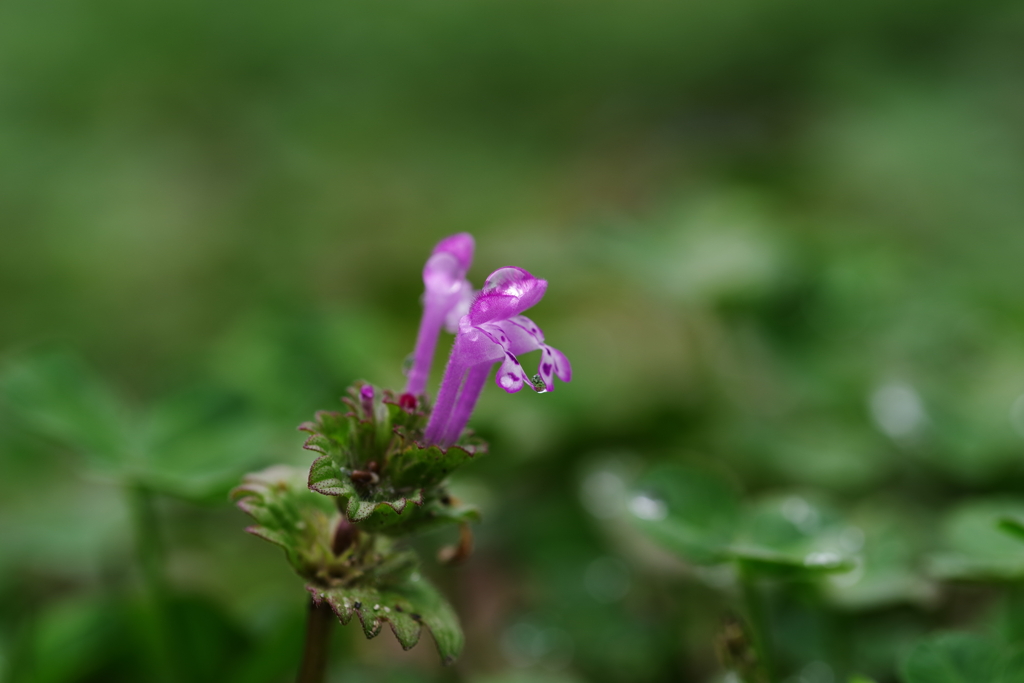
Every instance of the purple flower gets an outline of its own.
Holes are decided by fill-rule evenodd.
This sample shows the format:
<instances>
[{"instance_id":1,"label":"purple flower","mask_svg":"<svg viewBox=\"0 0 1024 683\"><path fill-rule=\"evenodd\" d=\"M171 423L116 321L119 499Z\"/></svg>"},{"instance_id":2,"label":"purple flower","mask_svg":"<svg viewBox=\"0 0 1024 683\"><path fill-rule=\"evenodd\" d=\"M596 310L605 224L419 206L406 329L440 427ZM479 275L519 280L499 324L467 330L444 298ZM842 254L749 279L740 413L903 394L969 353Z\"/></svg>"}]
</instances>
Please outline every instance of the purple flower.
<instances>
[{"instance_id":1,"label":"purple flower","mask_svg":"<svg viewBox=\"0 0 1024 683\"><path fill-rule=\"evenodd\" d=\"M472 287L465 276L472 262L474 247L473 237L467 233L460 233L444 239L436 245L423 270L425 289L423 300L424 308L414 353L414 361L409 373L405 392L416 396L424 394L437 341L442 325L451 333L456 333L459 320L468 310L474 294Z\"/></svg>"},{"instance_id":2,"label":"purple flower","mask_svg":"<svg viewBox=\"0 0 1024 683\"><path fill-rule=\"evenodd\" d=\"M554 376L566 382L571 380L571 366L564 354L546 344L541 329L521 313L541 301L548 283L517 267L504 267L492 273L464 316L459 320L457 335L432 415L425 433L425 441L447 447L455 442L466 425L492 366L501 363L495 379L497 384L510 393L518 392L526 384L538 392L554 390ZM543 385L543 391L526 373L516 356L534 350L541 350L538 379Z\"/></svg>"},{"instance_id":3,"label":"purple flower","mask_svg":"<svg viewBox=\"0 0 1024 683\"><path fill-rule=\"evenodd\" d=\"M360 388L360 398L362 407L367 417L372 419L374 415L374 389L372 385L366 384Z\"/></svg>"}]
</instances>

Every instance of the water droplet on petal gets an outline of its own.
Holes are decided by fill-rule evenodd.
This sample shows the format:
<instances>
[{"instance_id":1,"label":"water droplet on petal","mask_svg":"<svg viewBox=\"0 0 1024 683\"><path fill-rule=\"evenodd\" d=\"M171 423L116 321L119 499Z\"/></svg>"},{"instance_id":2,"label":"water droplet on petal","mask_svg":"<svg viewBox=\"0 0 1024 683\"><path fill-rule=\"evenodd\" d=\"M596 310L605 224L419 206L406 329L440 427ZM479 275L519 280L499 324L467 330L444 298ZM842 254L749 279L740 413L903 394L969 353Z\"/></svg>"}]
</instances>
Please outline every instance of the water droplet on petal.
<instances>
[{"instance_id":1,"label":"water droplet on petal","mask_svg":"<svg viewBox=\"0 0 1024 683\"><path fill-rule=\"evenodd\" d=\"M539 374L534 374L531 379L534 388L537 393L547 393L546 385Z\"/></svg>"}]
</instances>

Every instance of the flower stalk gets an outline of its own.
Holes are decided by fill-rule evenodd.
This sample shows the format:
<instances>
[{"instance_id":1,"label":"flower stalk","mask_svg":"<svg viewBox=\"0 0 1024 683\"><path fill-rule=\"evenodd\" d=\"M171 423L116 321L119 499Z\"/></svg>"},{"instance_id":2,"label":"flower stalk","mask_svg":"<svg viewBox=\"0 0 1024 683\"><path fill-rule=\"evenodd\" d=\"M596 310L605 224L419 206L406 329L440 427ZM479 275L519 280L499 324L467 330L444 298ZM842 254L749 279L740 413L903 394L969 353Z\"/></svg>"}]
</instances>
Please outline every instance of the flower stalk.
<instances>
[{"instance_id":1,"label":"flower stalk","mask_svg":"<svg viewBox=\"0 0 1024 683\"><path fill-rule=\"evenodd\" d=\"M326 603L317 603L310 598L308 611L305 640L302 660L297 678L297 683L323 683L327 668L329 648L329 638L335 617Z\"/></svg>"},{"instance_id":2,"label":"flower stalk","mask_svg":"<svg viewBox=\"0 0 1024 683\"><path fill-rule=\"evenodd\" d=\"M764 601L764 597L759 590L755 574L746 567L739 566L739 579L742 603L744 615L747 622L757 659L757 669L760 679L759 683L774 683L772 653L772 649Z\"/></svg>"}]
</instances>

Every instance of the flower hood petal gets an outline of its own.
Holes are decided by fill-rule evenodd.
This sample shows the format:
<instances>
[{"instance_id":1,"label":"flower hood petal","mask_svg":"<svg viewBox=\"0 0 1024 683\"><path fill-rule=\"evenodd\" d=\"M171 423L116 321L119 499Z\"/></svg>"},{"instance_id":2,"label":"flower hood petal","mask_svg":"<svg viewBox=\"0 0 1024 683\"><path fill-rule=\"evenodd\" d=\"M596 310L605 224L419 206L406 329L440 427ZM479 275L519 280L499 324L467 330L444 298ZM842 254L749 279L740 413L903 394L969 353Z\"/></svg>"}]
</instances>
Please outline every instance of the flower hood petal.
<instances>
[{"instance_id":1,"label":"flower hood petal","mask_svg":"<svg viewBox=\"0 0 1024 683\"><path fill-rule=\"evenodd\" d=\"M524 269L516 267L505 267L497 270L488 277L483 287L471 306L468 314L470 323L475 326L492 321L505 320L520 314L540 301L547 289L547 281L535 277Z\"/></svg>"}]
</instances>

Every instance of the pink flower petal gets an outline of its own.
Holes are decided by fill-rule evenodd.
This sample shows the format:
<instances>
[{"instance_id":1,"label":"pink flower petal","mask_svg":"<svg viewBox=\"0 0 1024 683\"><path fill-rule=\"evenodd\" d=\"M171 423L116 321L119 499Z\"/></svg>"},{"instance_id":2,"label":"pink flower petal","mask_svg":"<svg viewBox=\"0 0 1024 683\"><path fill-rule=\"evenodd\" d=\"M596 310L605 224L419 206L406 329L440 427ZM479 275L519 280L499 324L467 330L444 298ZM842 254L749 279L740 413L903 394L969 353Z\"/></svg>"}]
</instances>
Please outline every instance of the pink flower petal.
<instances>
[{"instance_id":1,"label":"pink flower petal","mask_svg":"<svg viewBox=\"0 0 1024 683\"><path fill-rule=\"evenodd\" d=\"M448 253L455 257L459 262L462 268L463 274L470 268L473 258L475 246L474 238L468 233L459 233L443 239L434 248L432 254L444 253Z\"/></svg>"},{"instance_id":2,"label":"pink flower petal","mask_svg":"<svg viewBox=\"0 0 1024 683\"><path fill-rule=\"evenodd\" d=\"M525 383L529 383L532 388L532 383L526 375L520 363L513 354L506 352L506 357L499 369L495 379L497 384L502 388L509 393L516 393L522 389Z\"/></svg>"},{"instance_id":3,"label":"pink flower petal","mask_svg":"<svg viewBox=\"0 0 1024 683\"><path fill-rule=\"evenodd\" d=\"M546 347L551 353L554 363L554 370L557 377L564 382L570 382L572 377L572 370L571 365L567 357L560 351L552 347Z\"/></svg>"},{"instance_id":4,"label":"pink flower petal","mask_svg":"<svg viewBox=\"0 0 1024 683\"><path fill-rule=\"evenodd\" d=\"M506 320L523 312L539 302L546 290L547 281L533 277L527 270L516 267L504 267L492 273L471 306L468 315L473 326L496 320Z\"/></svg>"}]
</instances>

